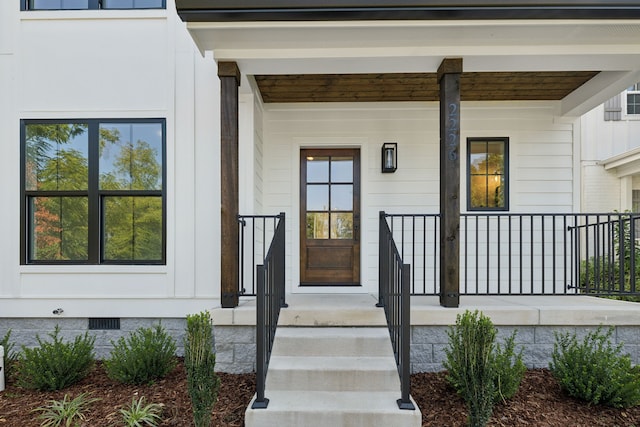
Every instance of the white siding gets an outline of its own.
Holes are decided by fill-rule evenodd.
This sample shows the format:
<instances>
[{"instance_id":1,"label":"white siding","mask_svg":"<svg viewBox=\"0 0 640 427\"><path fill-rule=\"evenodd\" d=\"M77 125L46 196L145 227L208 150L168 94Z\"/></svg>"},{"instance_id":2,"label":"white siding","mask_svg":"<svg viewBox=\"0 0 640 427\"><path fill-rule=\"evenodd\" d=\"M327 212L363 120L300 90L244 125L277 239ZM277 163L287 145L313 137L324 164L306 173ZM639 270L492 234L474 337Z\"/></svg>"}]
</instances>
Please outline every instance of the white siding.
<instances>
[{"instance_id":1,"label":"white siding","mask_svg":"<svg viewBox=\"0 0 640 427\"><path fill-rule=\"evenodd\" d=\"M374 292L377 285L377 250L378 212L382 210L391 213L438 213L439 206L439 116L437 103L390 103L380 104L266 105L264 147L265 213L288 212L288 242L287 277L291 291L296 291L299 274L298 219L299 193L299 150L303 147L360 147L362 162L361 208L362 212L361 271L364 290ZM510 211L557 213L573 211L574 160L573 129L572 124L560 123L555 120L556 105L552 103L463 103L461 110L461 207L465 209L466 137L510 137ZM383 142L398 142L398 170L392 174L381 174L380 150Z\"/></svg>"},{"instance_id":2,"label":"white siding","mask_svg":"<svg viewBox=\"0 0 640 427\"><path fill-rule=\"evenodd\" d=\"M108 11L59 11L19 12L19 1L0 3L0 141L2 152L0 199L15 201L0 211L0 233L3 237L0 247L0 314L8 316L50 316L54 304L63 304L64 314L72 317L93 316L103 300L102 315L178 317L213 306L219 297L219 265L220 261L219 222L220 209L219 188L219 82L216 76L217 68L211 55L201 56L169 0L166 10ZM19 182L20 152L19 119L70 118L165 118L167 149L167 266L73 266L19 265Z\"/></svg>"}]
</instances>

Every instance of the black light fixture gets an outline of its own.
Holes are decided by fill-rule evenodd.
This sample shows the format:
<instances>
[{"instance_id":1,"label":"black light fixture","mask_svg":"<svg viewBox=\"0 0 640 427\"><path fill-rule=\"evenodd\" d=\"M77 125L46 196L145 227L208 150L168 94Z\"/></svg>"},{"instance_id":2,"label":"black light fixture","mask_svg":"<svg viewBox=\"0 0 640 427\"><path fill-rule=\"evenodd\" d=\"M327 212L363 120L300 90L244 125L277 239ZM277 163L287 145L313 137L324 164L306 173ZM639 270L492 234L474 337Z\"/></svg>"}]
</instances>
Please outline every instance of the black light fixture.
<instances>
[{"instance_id":1,"label":"black light fixture","mask_svg":"<svg viewBox=\"0 0 640 427\"><path fill-rule=\"evenodd\" d=\"M388 142L382 144L382 173L392 173L396 171L397 167L397 143L393 142Z\"/></svg>"}]
</instances>

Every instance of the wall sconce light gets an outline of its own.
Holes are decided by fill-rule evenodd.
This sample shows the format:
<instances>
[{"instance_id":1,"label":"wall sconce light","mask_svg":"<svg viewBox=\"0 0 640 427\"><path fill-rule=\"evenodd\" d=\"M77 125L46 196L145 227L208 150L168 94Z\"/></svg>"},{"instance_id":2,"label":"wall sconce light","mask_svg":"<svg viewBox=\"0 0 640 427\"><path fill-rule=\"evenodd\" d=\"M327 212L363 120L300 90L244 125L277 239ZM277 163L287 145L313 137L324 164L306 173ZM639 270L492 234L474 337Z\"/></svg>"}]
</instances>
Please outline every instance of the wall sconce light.
<instances>
[{"instance_id":1,"label":"wall sconce light","mask_svg":"<svg viewBox=\"0 0 640 427\"><path fill-rule=\"evenodd\" d=\"M390 143L383 143L382 148L382 173L392 173L396 171L397 167L397 143Z\"/></svg>"}]
</instances>

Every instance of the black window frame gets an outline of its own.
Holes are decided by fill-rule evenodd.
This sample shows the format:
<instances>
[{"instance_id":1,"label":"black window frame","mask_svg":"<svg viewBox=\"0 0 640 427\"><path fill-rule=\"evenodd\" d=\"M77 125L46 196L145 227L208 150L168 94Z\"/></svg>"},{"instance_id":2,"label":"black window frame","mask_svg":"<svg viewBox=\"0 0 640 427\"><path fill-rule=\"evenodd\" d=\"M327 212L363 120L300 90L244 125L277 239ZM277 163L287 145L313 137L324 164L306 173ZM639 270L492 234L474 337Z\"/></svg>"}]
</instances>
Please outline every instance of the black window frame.
<instances>
[{"instance_id":1,"label":"black window frame","mask_svg":"<svg viewBox=\"0 0 640 427\"><path fill-rule=\"evenodd\" d=\"M111 118L107 119L20 119L20 126L20 234L20 265L166 265L167 229L167 186L166 182L167 170L167 149L166 118ZM56 191L26 190L26 127L30 124L88 124L88 187L86 196L88 201L88 252L86 260L33 260L30 251L30 212L29 203L32 198L39 197L54 196L57 192L63 195L71 191ZM161 124L162 133L162 172L162 186L160 190L101 190L99 182L99 129L101 124L139 124L142 123ZM104 231L104 199L109 196L156 197L161 197L162 215L162 238L161 259L155 260L104 260L104 253L105 240Z\"/></svg>"},{"instance_id":2,"label":"black window frame","mask_svg":"<svg viewBox=\"0 0 640 427\"><path fill-rule=\"evenodd\" d=\"M161 0L161 7L141 7L119 8L107 8L103 7L103 0L87 0L88 4L87 8L75 9L68 9L64 8L58 9L41 9L30 7L31 0L20 0L21 11L55 11L66 10L70 11L75 10L166 10L166 0Z\"/></svg>"},{"instance_id":3,"label":"black window frame","mask_svg":"<svg viewBox=\"0 0 640 427\"><path fill-rule=\"evenodd\" d=\"M640 82L629 87L626 92L626 100L625 98L626 106L626 114L633 116L640 116ZM634 102L630 102L632 98ZM630 109L630 106L634 107Z\"/></svg>"},{"instance_id":4,"label":"black window frame","mask_svg":"<svg viewBox=\"0 0 640 427\"><path fill-rule=\"evenodd\" d=\"M509 137L471 137L467 139L467 147L466 178L467 188L466 192L467 206L467 211L509 211L510 200L509 199L510 178L509 169ZM503 175L504 195L504 207L472 207L471 198L471 144L479 142L489 143L492 142L499 142L503 143L504 149L504 171Z\"/></svg>"}]
</instances>

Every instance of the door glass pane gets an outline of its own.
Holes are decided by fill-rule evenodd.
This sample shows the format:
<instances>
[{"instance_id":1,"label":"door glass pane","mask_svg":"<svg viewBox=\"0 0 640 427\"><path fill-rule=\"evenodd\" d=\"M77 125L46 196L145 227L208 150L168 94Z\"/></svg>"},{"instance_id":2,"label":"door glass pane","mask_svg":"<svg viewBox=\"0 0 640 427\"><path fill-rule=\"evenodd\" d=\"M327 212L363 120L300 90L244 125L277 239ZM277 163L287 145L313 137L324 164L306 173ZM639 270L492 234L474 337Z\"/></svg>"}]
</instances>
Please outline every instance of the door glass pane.
<instances>
[{"instance_id":1,"label":"door glass pane","mask_svg":"<svg viewBox=\"0 0 640 427\"><path fill-rule=\"evenodd\" d=\"M111 190L160 190L162 186L162 125L158 123L128 123L113 124L100 124L100 188Z\"/></svg>"},{"instance_id":2,"label":"door glass pane","mask_svg":"<svg viewBox=\"0 0 640 427\"><path fill-rule=\"evenodd\" d=\"M329 157L313 157L309 156L306 160L307 160L307 182L312 183L324 183L329 182Z\"/></svg>"},{"instance_id":3,"label":"door glass pane","mask_svg":"<svg viewBox=\"0 0 640 427\"><path fill-rule=\"evenodd\" d=\"M329 214L325 212L315 212L313 213L307 213L306 218L306 237L309 239L327 239L329 236Z\"/></svg>"},{"instance_id":4,"label":"door glass pane","mask_svg":"<svg viewBox=\"0 0 640 427\"><path fill-rule=\"evenodd\" d=\"M307 211L327 211L329 208L329 185L307 185L307 205L306 207Z\"/></svg>"},{"instance_id":5,"label":"door glass pane","mask_svg":"<svg viewBox=\"0 0 640 427\"><path fill-rule=\"evenodd\" d=\"M341 182L348 183L353 182L353 157L333 157L331 160L331 182Z\"/></svg>"},{"instance_id":6,"label":"door glass pane","mask_svg":"<svg viewBox=\"0 0 640 427\"><path fill-rule=\"evenodd\" d=\"M29 200L30 221L29 225L31 248L30 246L31 260L38 261L70 260L79 261L87 260L88 256L88 201L86 197L34 197Z\"/></svg>"},{"instance_id":7,"label":"door glass pane","mask_svg":"<svg viewBox=\"0 0 640 427\"><path fill-rule=\"evenodd\" d=\"M331 213L331 239L353 239L353 213L348 213L342 212L340 213Z\"/></svg>"},{"instance_id":8,"label":"door glass pane","mask_svg":"<svg viewBox=\"0 0 640 427\"><path fill-rule=\"evenodd\" d=\"M31 191L36 190L86 190L88 186L88 124L29 124L25 126L26 154L26 165L25 179L26 189Z\"/></svg>"},{"instance_id":9,"label":"door glass pane","mask_svg":"<svg viewBox=\"0 0 640 427\"><path fill-rule=\"evenodd\" d=\"M162 197L128 197L105 197L104 202L104 260L162 260Z\"/></svg>"},{"instance_id":10,"label":"door glass pane","mask_svg":"<svg viewBox=\"0 0 640 427\"><path fill-rule=\"evenodd\" d=\"M331 185L331 211L339 210L344 211L349 211L353 210L353 184L339 184L337 185Z\"/></svg>"}]
</instances>

